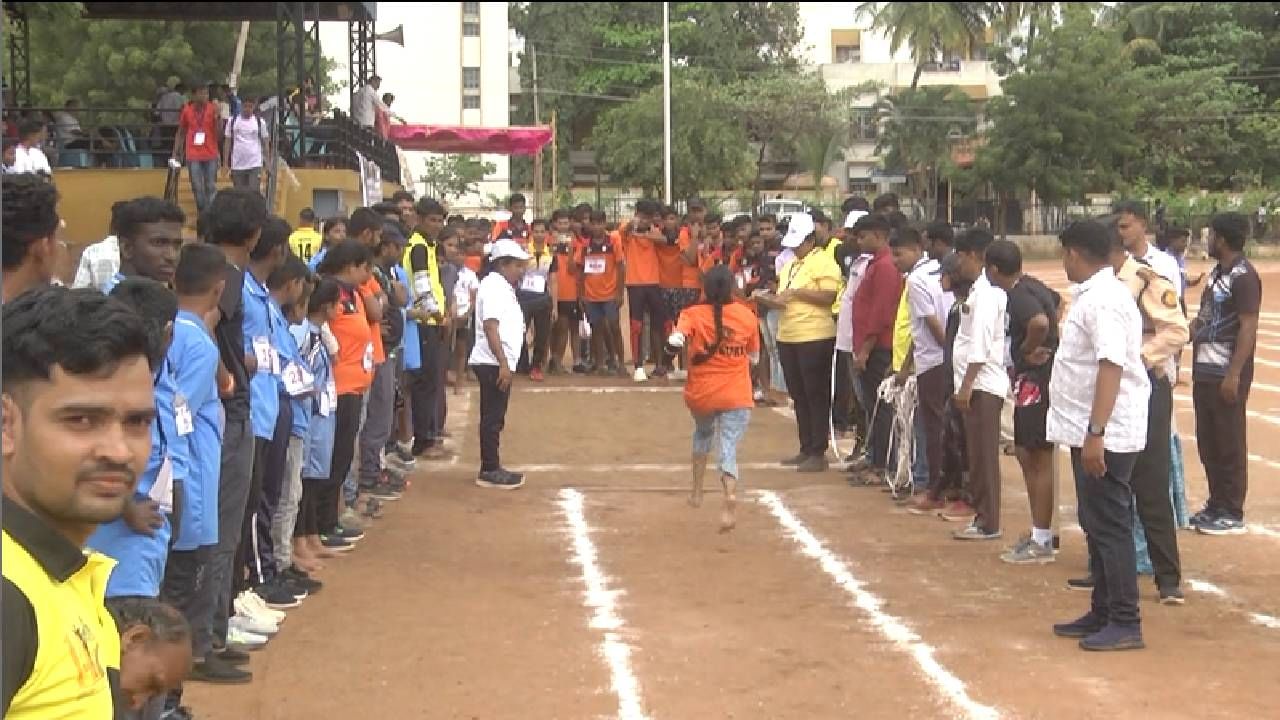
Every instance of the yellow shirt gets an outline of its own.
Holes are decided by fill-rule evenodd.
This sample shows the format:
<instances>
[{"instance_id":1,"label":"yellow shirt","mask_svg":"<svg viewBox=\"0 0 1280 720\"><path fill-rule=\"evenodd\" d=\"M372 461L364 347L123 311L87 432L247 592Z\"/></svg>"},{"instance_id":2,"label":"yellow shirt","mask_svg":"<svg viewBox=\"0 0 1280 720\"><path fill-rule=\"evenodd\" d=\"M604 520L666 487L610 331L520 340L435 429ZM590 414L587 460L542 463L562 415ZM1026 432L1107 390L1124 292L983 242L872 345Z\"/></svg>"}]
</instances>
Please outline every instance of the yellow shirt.
<instances>
[{"instance_id":1,"label":"yellow shirt","mask_svg":"<svg viewBox=\"0 0 1280 720\"><path fill-rule=\"evenodd\" d=\"M437 245L427 243L424 237L416 231L409 239L402 258L402 265L410 277L410 294L411 306L420 304L413 301L419 296L429 292L434 296L436 306L442 315L446 311L447 306L439 268ZM412 258L414 250L420 246L425 250L427 263L425 268L415 266ZM434 315L425 324L431 326L440 325L440 320Z\"/></svg>"},{"instance_id":2,"label":"yellow shirt","mask_svg":"<svg viewBox=\"0 0 1280 720\"><path fill-rule=\"evenodd\" d=\"M913 339L910 314L908 304L908 293L905 284L895 318L892 345L892 368L894 372L901 370L911 353Z\"/></svg>"},{"instance_id":3,"label":"yellow shirt","mask_svg":"<svg viewBox=\"0 0 1280 720\"><path fill-rule=\"evenodd\" d=\"M815 290L836 292L840 284L840 269L830 254L820 249L814 249L802 259L792 259L785 264L779 277L779 292L790 290ZM793 301L780 313L778 342L797 343L833 339L836 333L835 320L829 307L821 307L805 302Z\"/></svg>"},{"instance_id":4,"label":"yellow shirt","mask_svg":"<svg viewBox=\"0 0 1280 720\"><path fill-rule=\"evenodd\" d=\"M120 642L116 624L104 605L106 586L114 561L96 552L85 553L20 506L5 497L3 509L4 530L2 540L5 614L4 662L18 670L22 678L3 715L9 720L107 720L113 717L113 700L106 670L120 667Z\"/></svg>"},{"instance_id":5,"label":"yellow shirt","mask_svg":"<svg viewBox=\"0 0 1280 720\"><path fill-rule=\"evenodd\" d=\"M323 239L321 233L311 227L301 227L294 231L288 238L288 243L294 254L305 262L309 262L315 253L321 248Z\"/></svg>"}]
</instances>

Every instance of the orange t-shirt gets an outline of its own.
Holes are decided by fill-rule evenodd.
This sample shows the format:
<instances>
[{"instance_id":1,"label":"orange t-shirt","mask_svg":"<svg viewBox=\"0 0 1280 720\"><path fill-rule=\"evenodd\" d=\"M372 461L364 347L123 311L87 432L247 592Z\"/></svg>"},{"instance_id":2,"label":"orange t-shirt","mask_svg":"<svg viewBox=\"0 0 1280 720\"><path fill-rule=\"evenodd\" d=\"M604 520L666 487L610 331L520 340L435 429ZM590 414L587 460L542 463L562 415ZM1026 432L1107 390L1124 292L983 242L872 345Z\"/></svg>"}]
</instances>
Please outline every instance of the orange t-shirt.
<instances>
[{"instance_id":1,"label":"orange t-shirt","mask_svg":"<svg viewBox=\"0 0 1280 720\"><path fill-rule=\"evenodd\" d=\"M375 365L383 363L386 358L382 340L380 323L370 322L370 329L374 351L373 358ZM376 278L371 275L368 280L358 288L363 302L364 298L372 297L382 290Z\"/></svg>"},{"instance_id":2,"label":"orange t-shirt","mask_svg":"<svg viewBox=\"0 0 1280 720\"><path fill-rule=\"evenodd\" d=\"M482 255L466 255L464 258L464 265L476 273L479 274L483 266L484 259Z\"/></svg>"},{"instance_id":3,"label":"orange t-shirt","mask_svg":"<svg viewBox=\"0 0 1280 720\"><path fill-rule=\"evenodd\" d=\"M561 302L576 302L578 298L577 281L578 277L576 264L578 249L584 246L586 242L578 238L574 238L569 242L565 252L556 252L555 256L556 274L556 301Z\"/></svg>"},{"instance_id":4,"label":"orange t-shirt","mask_svg":"<svg viewBox=\"0 0 1280 720\"><path fill-rule=\"evenodd\" d=\"M688 289L701 289L701 271L697 263L691 264L681 257L681 287ZM683 227L678 240L678 246L682 255L687 251L692 241L688 227Z\"/></svg>"},{"instance_id":5,"label":"orange t-shirt","mask_svg":"<svg viewBox=\"0 0 1280 720\"><path fill-rule=\"evenodd\" d=\"M760 343L757 315L747 304L732 301L724 306L722 316L723 338L715 352L703 362L695 364L694 359L714 343L716 333L712 304L697 304L685 309L680 316L675 329L685 335L690 363L684 396L687 406L695 415L708 415L718 411L754 407L750 369L750 355L759 351Z\"/></svg>"},{"instance_id":6,"label":"orange t-shirt","mask_svg":"<svg viewBox=\"0 0 1280 720\"><path fill-rule=\"evenodd\" d=\"M338 395L364 393L372 384L374 357L373 335L377 335L377 331L372 331L366 316L364 304L358 288L342 286L338 307L337 317L330 323L330 328L339 344L339 353L334 365L333 374Z\"/></svg>"},{"instance_id":7,"label":"orange t-shirt","mask_svg":"<svg viewBox=\"0 0 1280 720\"><path fill-rule=\"evenodd\" d=\"M699 253L699 270L704 274L717 265L728 264L732 269L734 261L737 257L738 251L732 251L726 252L725 248L722 244L720 247L713 248L709 247L703 248Z\"/></svg>"},{"instance_id":8,"label":"orange t-shirt","mask_svg":"<svg viewBox=\"0 0 1280 720\"><path fill-rule=\"evenodd\" d=\"M592 247L590 242L580 245L575 252L575 261L577 271L581 273L584 279L584 300L590 302L603 302L616 300L618 290L617 268L619 263L626 262L621 245L616 235L611 234L602 246Z\"/></svg>"},{"instance_id":9,"label":"orange t-shirt","mask_svg":"<svg viewBox=\"0 0 1280 720\"><path fill-rule=\"evenodd\" d=\"M635 235L630 232L630 224L615 233L621 240L621 244L625 254L627 286L657 286L660 282L660 271L657 250L653 241L646 237Z\"/></svg>"},{"instance_id":10,"label":"orange t-shirt","mask_svg":"<svg viewBox=\"0 0 1280 720\"><path fill-rule=\"evenodd\" d=\"M681 256L681 248L678 238L676 243L659 242L654 246L659 266L659 284L662 289L676 289L682 287L684 261Z\"/></svg>"}]
</instances>

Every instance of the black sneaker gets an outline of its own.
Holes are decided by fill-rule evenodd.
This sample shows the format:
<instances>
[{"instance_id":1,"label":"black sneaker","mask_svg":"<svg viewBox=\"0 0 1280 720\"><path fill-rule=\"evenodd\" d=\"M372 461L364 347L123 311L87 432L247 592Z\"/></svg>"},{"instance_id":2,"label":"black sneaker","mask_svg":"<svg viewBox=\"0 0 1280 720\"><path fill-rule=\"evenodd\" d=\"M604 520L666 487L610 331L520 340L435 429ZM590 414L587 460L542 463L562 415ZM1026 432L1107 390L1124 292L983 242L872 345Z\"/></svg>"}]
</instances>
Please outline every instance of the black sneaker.
<instances>
[{"instance_id":1,"label":"black sneaker","mask_svg":"<svg viewBox=\"0 0 1280 720\"><path fill-rule=\"evenodd\" d=\"M797 466L796 470L801 473L820 473L828 470L828 462L824 456L810 456Z\"/></svg>"},{"instance_id":2,"label":"black sneaker","mask_svg":"<svg viewBox=\"0 0 1280 720\"><path fill-rule=\"evenodd\" d=\"M1180 606L1185 604L1185 597L1179 587L1173 587L1169 588L1159 588L1159 602L1164 605Z\"/></svg>"},{"instance_id":3,"label":"black sneaker","mask_svg":"<svg viewBox=\"0 0 1280 720\"><path fill-rule=\"evenodd\" d=\"M301 599L294 593L292 588L288 588L283 583L274 580L258 585L253 592L258 595L269 608L277 610L284 610L298 607L301 603Z\"/></svg>"},{"instance_id":4,"label":"black sneaker","mask_svg":"<svg viewBox=\"0 0 1280 720\"><path fill-rule=\"evenodd\" d=\"M803 453L799 454L799 455L781 460L779 464L789 467L797 467L804 463L808 456Z\"/></svg>"},{"instance_id":5,"label":"black sneaker","mask_svg":"<svg viewBox=\"0 0 1280 720\"><path fill-rule=\"evenodd\" d=\"M160 716L159 720L195 720L195 716L189 707L185 706L180 706L164 710Z\"/></svg>"},{"instance_id":6,"label":"black sneaker","mask_svg":"<svg viewBox=\"0 0 1280 720\"><path fill-rule=\"evenodd\" d=\"M1094 652L1133 650L1145 648L1140 626L1122 626L1109 623L1105 628L1087 637L1080 640L1079 645L1081 649Z\"/></svg>"},{"instance_id":7,"label":"black sneaker","mask_svg":"<svg viewBox=\"0 0 1280 720\"><path fill-rule=\"evenodd\" d=\"M214 652L215 656L225 663L237 666L247 664L250 660L250 655L246 652L229 648L225 648Z\"/></svg>"},{"instance_id":8,"label":"black sneaker","mask_svg":"<svg viewBox=\"0 0 1280 720\"><path fill-rule=\"evenodd\" d=\"M370 497L386 502L396 501L402 497L401 493L394 490L388 482L380 482L372 486L361 489Z\"/></svg>"},{"instance_id":9,"label":"black sneaker","mask_svg":"<svg viewBox=\"0 0 1280 720\"><path fill-rule=\"evenodd\" d=\"M353 550L355 546L351 543L336 535L321 534L321 545L326 549L334 552L345 553Z\"/></svg>"},{"instance_id":10,"label":"black sneaker","mask_svg":"<svg viewBox=\"0 0 1280 720\"><path fill-rule=\"evenodd\" d=\"M1054 624L1053 629L1054 634L1061 637L1074 638L1085 638L1095 634L1107 627L1107 621L1091 611L1070 623Z\"/></svg>"},{"instance_id":11,"label":"black sneaker","mask_svg":"<svg viewBox=\"0 0 1280 720\"><path fill-rule=\"evenodd\" d=\"M582 375L587 374L588 368L585 364L581 363L576 363L572 368L572 373Z\"/></svg>"},{"instance_id":12,"label":"black sneaker","mask_svg":"<svg viewBox=\"0 0 1280 720\"><path fill-rule=\"evenodd\" d=\"M332 536L339 537L350 543L354 543L363 538L365 534L362 530L358 530L351 528L345 528L341 525L337 525L328 533Z\"/></svg>"},{"instance_id":13,"label":"black sneaker","mask_svg":"<svg viewBox=\"0 0 1280 720\"><path fill-rule=\"evenodd\" d=\"M194 662L187 679L194 681L215 684L246 684L252 680L252 673L235 667L223 661L218 656L210 654L202 661Z\"/></svg>"},{"instance_id":14,"label":"black sneaker","mask_svg":"<svg viewBox=\"0 0 1280 720\"><path fill-rule=\"evenodd\" d=\"M1079 578L1071 578L1067 580L1067 587L1072 590L1085 591L1092 591L1095 584L1095 578L1091 574L1087 576Z\"/></svg>"},{"instance_id":15,"label":"black sneaker","mask_svg":"<svg viewBox=\"0 0 1280 720\"><path fill-rule=\"evenodd\" d=\"M282 572L282 576L296 587L306 591L309 595L314 594L323 588L323 583L311 577L309 574L295 566L291 566Z\"/></svg>"},{"instance_id":16,"label":"black sneaker","mask_svg":"<svg viewBox=\"0 0 1280 720\"><path fill-rule=\"evenodd\" d=\"M476 480L476 484L481 487L505 490L514 490L524 485L524 479L522 475L500 469L493 471L484 471L479 474Z\"/></svg>"}]
</instances>

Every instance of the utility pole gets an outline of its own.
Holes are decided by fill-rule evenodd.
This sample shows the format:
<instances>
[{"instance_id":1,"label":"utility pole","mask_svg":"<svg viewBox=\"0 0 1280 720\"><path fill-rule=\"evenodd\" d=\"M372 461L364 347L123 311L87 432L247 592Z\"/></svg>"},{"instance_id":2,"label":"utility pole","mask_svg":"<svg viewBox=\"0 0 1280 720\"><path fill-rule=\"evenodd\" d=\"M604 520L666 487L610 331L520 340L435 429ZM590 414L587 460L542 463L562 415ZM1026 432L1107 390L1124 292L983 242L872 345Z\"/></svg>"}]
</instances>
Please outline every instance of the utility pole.
<instances>
[{"instance_id":1,"label":"utility pole","mask_svg":"<svg viewBox=\"0 0 1280 720\"><path fill-rule=\"evenodd\" d=\"M542 212L543 196L543 149L540 147L534 159L534 217L540 217ZM535 126L541 126L540 106L538 80L536 46L531 43L530 50L532 69L533 97L534 120Z\"/></svg>"},{"instance_id":2,"label":"utility pole","mask_svg":"<svg viewBox=\"0 0 1280 720\"><path fill-rule=\"evenodd\" d=\"M558 135L557 112L552 110L550 123L551 121L552 138L551 145L552 161L551 176L553 199L553 203L558 195Z\"/></svg>"},{"instance_id":3,"label":"utility pole","mask_svg":"<svg viewBox=\"0 0 1280 720\"><path fill-rule=\"evenodd\" d=\"M663 2L663 136L664 158L664 196L665 204L669 206L672 204L671 108L671 69L669 19L669 2Z\"/></svg>"},{"instance_id":4,"label":"utility pole","mask_svg":"<svg viewBox=\"0 0 1280 720\"><path fill-rule=\"evenodd\" d=\"M248 37L250 24L247 20L241 23L233 62L233 66L227 83L233 93L238 91L238 79L241 73Z\"/></svg>"}]
</instances>

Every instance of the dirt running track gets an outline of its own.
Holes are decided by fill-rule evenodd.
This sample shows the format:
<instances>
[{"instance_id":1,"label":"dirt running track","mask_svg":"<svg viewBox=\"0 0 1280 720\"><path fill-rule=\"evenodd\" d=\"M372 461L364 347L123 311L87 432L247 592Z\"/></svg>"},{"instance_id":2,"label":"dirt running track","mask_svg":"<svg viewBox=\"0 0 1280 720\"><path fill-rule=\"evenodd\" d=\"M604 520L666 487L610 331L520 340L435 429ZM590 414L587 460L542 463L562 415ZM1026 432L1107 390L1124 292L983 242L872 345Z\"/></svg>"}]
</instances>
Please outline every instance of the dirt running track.
<instances>
[{"instance_id":1,"label":"dirt running track","mask_svg":"<svg viewBox=\"0 0 1280 720\"><path fill-rule=\"evenodd\" d=\"M529 472L526 488L509 494L474 487L476 395L452 399L451 418L462 454L458 463L421 467L410 490L349 556L328 563L325 590L293 612L272 645L254 655L252 685L228 688L191 685L187 700L202 720L300 719L359 713L369 718L566 719L611 717L692 720L727 718L1259 718L1279 715L1280 621L1280 486L1280 281L1268 271L1258 376L1252 395L1249 536L1219 539L1181 532L1187 606L1158 606L1150 578L1141 579L1147 651L1094 656L1051 634L1050 625L1086 610L1087 596L1065 590L1064 581L1085 566L1066 459L1062 456L1063 549L1055 565L1016 568L999 562L998 552L1029 526L1020 473L1011 457L1004 460L1004 542L961 545L947 536L956 525L903 513L878 489L850 489L839 472L803 477L772 464L794 450L794 428L785 412L757 410L740 458L746 485L737 531L717 534L718 493L699 511L684 505L690 423L676 386L591 385L595 389L518 385L502 447L506 463ZM1184 438L1190 502L1198 510L1206 493L1194 441L1188 386L1175 406ZM1031 271L1065 290L1059 266L1042 263Z\"/></svg>"}]
</instances>

